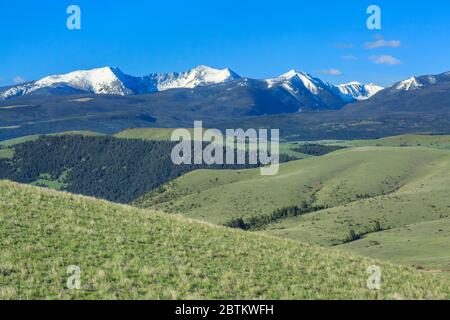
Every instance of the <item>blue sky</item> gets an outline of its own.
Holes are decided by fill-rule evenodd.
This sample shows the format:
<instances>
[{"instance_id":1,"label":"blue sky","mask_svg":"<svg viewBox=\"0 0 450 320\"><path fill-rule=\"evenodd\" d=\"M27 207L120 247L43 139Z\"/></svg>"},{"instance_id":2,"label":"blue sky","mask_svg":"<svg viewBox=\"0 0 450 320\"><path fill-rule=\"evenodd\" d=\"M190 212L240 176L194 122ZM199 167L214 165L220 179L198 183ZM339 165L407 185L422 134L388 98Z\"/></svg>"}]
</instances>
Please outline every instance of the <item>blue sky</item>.
<instances>
[{"instance_id":1,"label":"blue sky","mask_svg":"<svg viewBox=\"0 0 450 320\"><path fill-rule=\"evenodd\" d=\"M117 1L71 0L24 0L20 1L0 1L0 86L22 81L37 79L50 74L110 65L117 66L128 74L141 75L156 72L183 71L200 64L221 68L229 67L241 75L256 78L273 77L293 69L303 70L330 82L337 83L355 80L386 85L413 75L438 73L450 70L450 1L435 0L423 1L389 0L378 1L374 0L318 1L288 0L269 1L259 0L174 0L164 1L142 0ZM66 8L71 4L78 4L82 11L82 30L71 30L66 29ZM378 4L382 10L382 29L374 31L366 28L366 9L371 4ZM381 47L368 49L365 43L378 41Z\"/></svg>"}]
</instances>

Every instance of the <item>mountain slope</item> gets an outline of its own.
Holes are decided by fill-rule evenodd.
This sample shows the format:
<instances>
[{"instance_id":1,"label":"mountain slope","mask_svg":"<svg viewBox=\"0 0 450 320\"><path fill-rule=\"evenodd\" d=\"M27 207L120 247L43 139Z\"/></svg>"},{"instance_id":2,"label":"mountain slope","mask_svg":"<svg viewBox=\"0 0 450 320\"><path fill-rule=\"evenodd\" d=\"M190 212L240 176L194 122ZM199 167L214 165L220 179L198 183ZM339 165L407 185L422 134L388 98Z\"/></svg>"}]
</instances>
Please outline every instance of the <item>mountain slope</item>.
<instances>
[{"instance_id":1,"label":"mountain slope","mask_svg":"<svg viewBox=\"0 0 450 320\"><path fill-rule=\"evenodd\" d=\"M134 77L123 73L120 69L111 67L106 67L89 70L83 70L71 72L67 74L54 75L46 77L37 81L31 82L2 90L0 90L0 97L4 99L9 99L17 96L40 93L45 89L49 90L52 89L54 94L68 94L87 93L117 95L122 96L136 94L142 94L180 88L194 88L199 86L203 86L222 83L240 78L237 74L228 69L219 70L205 66L199 66L189 71L181 73L157 74L152 74L142 77Z\"/></svg>"},{"instance_id":2,"label":"mountain slope","mask_svg":"<svg viewBox=\"0 0 450 320\"><path fill-rule=\"evenodd\" d=\"M447 114L450 112L450 72L435 75L427 75L418 77L414 77L397 83L390 87L380 92L370 99L362 102L358 102L348 105L343 109L344 113L351 114L355 117L381 116L387 116L391 114L403 112L412 113L424 113L426 116L438 113Z\"/></svg>"},{"instance_id":3,"label":"mountain slope","mask_svg":"<svg viewBox=\"0 0 450 320\"><path fill-rule=\"evenodd\" d=\"M358 100L360 101L369 99L380 91L384 89L383 87L373 84L369 84L363 85L357 82L350 82L350 83L338 85L337 87L342 96L346 101L351 102Z\"/></svg>"},{"instance_id":4,"label":"mountain slope","mask_svg":"<svg viewBox=\"0 0 450 320\"><path fill-rule=\"evenodd\" d=\"M326 84L321 80L301 71L292 70L277 78L266 80L267 85L269 89L276 89L283 90L287 92L298 101L299 107L299 111L314 111L332 109L339 109L347 103Z\"/></svg>"},{"instance_id":5,"label":"mountain slope","mask_svg":"<svg viewBox=\"0 0 450 320\"><path fill-rule=\"evenodd\" d=\"M247 299L414 299L450 298L448 283L438 281L432 276L403 267L285 240L223 228L154 212L73 195L0 181L0 239L4 246L0 253L1 286L0 298L5 299ZM382 271L382 291L371 291L366 288L368 266L379 265ZM81 273L80 290L69 290L66 286L69 275L66 268L72 265L79 266Z\"/></svg>"}]
</instances>

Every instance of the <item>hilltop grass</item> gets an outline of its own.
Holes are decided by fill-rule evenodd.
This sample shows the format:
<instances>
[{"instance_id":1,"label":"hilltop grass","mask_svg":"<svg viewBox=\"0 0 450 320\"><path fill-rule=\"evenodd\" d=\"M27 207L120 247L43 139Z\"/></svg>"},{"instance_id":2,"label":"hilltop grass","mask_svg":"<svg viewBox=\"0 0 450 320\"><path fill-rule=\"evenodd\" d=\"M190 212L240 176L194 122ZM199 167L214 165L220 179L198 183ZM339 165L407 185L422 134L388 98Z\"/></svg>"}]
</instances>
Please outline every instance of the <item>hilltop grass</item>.
<instances>
[{"instance_id":1,"label":"hilltop grass","mask_svg":"<svg viewBox=\"0 0 450 320\"><path fill-rule=\"evenodd\" d=\"M113 135L118 138L135 139L151 140L162 141L170 141L172 133L177 128L135 128L133 129L128 129L117 133ZM188 129L193 137L193 129Z\"/></svg>"},{"instance_id":2,"label":"hilltop grass","mask_svg":"<svg viewBox=\"0 0 450 320\"><path fill-rule=\"evenodd\" d=\"M14 149L8 148L6 149L0 149L0 159L9 159L13 157L14 155Z\"/></svg>"},{"instance_id":3,"label":"hilltop grass","mask_svg":"<svg viewBox=\"0 0 450 320\"><path fill-rule=\"evenodd\" d=\"M37 140L39 137L39 135L32 135L28 136L25 136L17 138L1 141L0 142L0 146L7 148L11 147L18 144L26 142L31 141Z\"/></svg>"},{"instance_id":4,"label":"hilltop grass","mask_svg":"<svg viewBox=\"0 0 450 320\"><path fill-rule=\"evenodd\" d=\"M50 136L72 135L79 135L89 137L103 136L106 135L98 132L86 130L75 130L73 131L65 131L60 133L48 134Z\"/></svg>"},{"instance_id":5,"label":"hilltop grass","mask_svg":"<svg viewBox=\"0 0 450 320\"><path fill-rule=\"evenodd\" d=\"M173 128L136 128L134 129L128 129L115 134L114 137L128 139L141 139L146 140L165 141L169 141L171 138L172 132L177 129ZM294 157L298 159L303 159L309 157L311 157L303 153L294 150L299 146L293 143L281 142L280 145L280 154L285 154L289 156ZM188 129L192 137L194 129L190 128Z\"/></svg>"},{"instance_id":6,"label":"hilltop grass","mask_svg":"<svg viewBox=\"0 0 450 320\"><path fill-rule=\"evenodd\" d=\"M29 135L2 141L0 141L0 146L4 147L5 148L10 148L16 145L27 142L38 140L41 135ZM104 134L92 131L85 131L81 130L79 131L67 131L58 133L48 134L48 136L74 135L91 136L100 136Z\"/></svg>"},{"instance_id":7,"label":"hilltop grass","mask_svg":"<svg viewBox=\"0 0 450 320\"><path fill-rule=\"evenodd\" d=\"M334 143L331 144L349 147L379 146L380 147L421 147L450 150L450 135L418 135L411 134L407 135L404 135L389 137L373 140L358 140Z\"/></svg>"},{"instance_id":8,"label":"hilltop grass","mask_svg":"<svg viewBox=\"0 0 450 320\"><path fill-rule=\"evenodd\" d=\"M214 226L177 217L85 197L0 181L0 235L2 249L0 253L0 299L257 299L448 299L450 295L449 284L432 276L403 267L291 241ZM382 272L382 290L373 291L366 288L367 268L372 265L380 265ZM81 268L81 290L70 290L66 288L67 268L72 264Z\"/></svg>"}]
</instances>

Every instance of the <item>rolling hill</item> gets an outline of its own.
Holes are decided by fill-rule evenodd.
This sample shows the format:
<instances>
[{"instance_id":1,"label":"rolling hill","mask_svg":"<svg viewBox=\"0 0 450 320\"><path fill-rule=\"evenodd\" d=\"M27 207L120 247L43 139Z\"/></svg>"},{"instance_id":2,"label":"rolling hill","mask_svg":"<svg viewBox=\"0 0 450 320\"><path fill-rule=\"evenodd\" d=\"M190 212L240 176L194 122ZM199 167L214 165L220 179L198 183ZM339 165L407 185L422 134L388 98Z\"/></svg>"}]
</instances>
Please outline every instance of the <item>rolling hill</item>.
<instances>
[{"instance_id":1,"label":"rolling hill","mask_svg":"<svg viewBox=\"0 0 450 320\"><path fill-rule=\"evenodd\" d=\"M427 268L450 272L448 230L450 195L447 187L450 182L450 151L423 147L361 147L341 150L318 158L311 158L282 164L278 175L273 177L262 177L255 170L227 171L201 170L189 173L169 183L164 187L141 198L135 204L142 207L155 208L218 224L223 224L323 246L336 246L359 253ZM414 243L426 238L421 246L409 246ZM428 230L434 226L434 232L425 234L419 230Z\"/></svg>"},{"instance_id":2,"label":"rolling hill","mask_svg":"<svg viewBox=\"0 0 450 320\"><path fill-rule=\"evenodd\" d=\"M320 157L311 158L282 164L278 175L270 177L262 177L258 170L221 171L207 170L198 170L185 175L165 186L162 193L156 192L139 200L138 205L151 206L174 212L182 212L189 217L203 219L209 222L222 224L236 217L249 218L256 216L266 216L283 207L300 206L306 201L310 206L333 207L355 201L361 198L373 197L394 192L409 181L426 172L426 165L448 158L450 153L446 151L415 148L367 148L346 149Z\"/></svg>"},{"instance_id":3,"label":"rolling hill","mask_svg":"<svg viewBox=\"0 0 450 320\"><path fill-rule=\"evenodd\" d=\"M343 146L348 147L354 147L375 146L379 147L383 146L388 147L425 147L437 149L443 149L450 150L450 136L446 135L415 135L411 134L409 135L403 135L383 138L379 139L371 140L356 140L336 143L332 141L330 144Z\"/></svg>"},{"instance_id":4,"label":"rolling hill","mask_svg":"<svg viewBox=\"0 0 450 320\"><path fill-rule=\"evenodd\" d=\"M413 269L286 240L215 226L157 212L109 203L104 201L4 181L0 181L0 235L2 246L0 253L0 299L193 299L445 299L450 297L448 283ZM382 272L382 286L380 291L367 290L367 267L379 265ZM80 272L80 290L70 290L66 287L69 266L79 266Z\"/></svg>"}]
</instances>

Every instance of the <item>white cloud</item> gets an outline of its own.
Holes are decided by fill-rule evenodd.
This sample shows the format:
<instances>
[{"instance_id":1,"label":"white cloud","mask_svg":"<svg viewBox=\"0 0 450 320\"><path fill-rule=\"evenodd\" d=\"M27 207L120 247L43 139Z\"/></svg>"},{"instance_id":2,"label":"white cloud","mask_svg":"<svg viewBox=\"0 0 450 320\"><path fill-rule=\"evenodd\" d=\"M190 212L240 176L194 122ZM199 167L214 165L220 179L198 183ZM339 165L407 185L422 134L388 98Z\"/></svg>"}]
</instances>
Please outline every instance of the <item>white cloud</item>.
<instances>
[{"instance_id":1,"label":"white cloud","mask_svg":"<svg viewBox=\"0 0 450 320\"><path fill-rule=\"evenodd\" d=\"M374 49L384 47L389 47L396 48L401 46L401 41L397 40L393 40L389 41L383 39L379 39L372 42L366 42L365 44L365 48L368 49Z\"/></svg>"},{"instance_id":2,"label":"white cloud","mask_svg":"<svg viewBox=\"0 0 450 320\"><path fill-rule=\"evenodd\" d=\"M331 68L333 69L328 69L322 70L322 73L327 75L336 76L341 76L343 74L340 70L336 69Z\"/></svg>"},{"instance_id":3,"label":"white cloud","mask_svg":"<svg viewBox=\"0 0 450 320\"><path fill-rule=\"evenodd\" d=\"M24 78L20 76L17 76L12 79L14 84L20 84L26 82L26 78L25 80Z\"/></svg>"},{"instance_id":4,"label":"white cloud","mask_svg":"<svg viewBox=\"0 0 450 320\"><path fill-rule=\"evenodd\" d=\"M388 55L374 55L370 57L370 61L371 59L375 64L379 64L396 65L401 64L401 61L398 59L392 56Z\"/></svg>"},{"instance_id":5,"label":"white cloud","mask_svg":"<svg viewBox=\"0 0 450 320\"><path fill-rule=\"evenodd\" d=\"M358 57L357 57L353 55L345 55L341 56L342 61L343 60L352 61L358 60Z\"/></svg>"}]
</instances>

